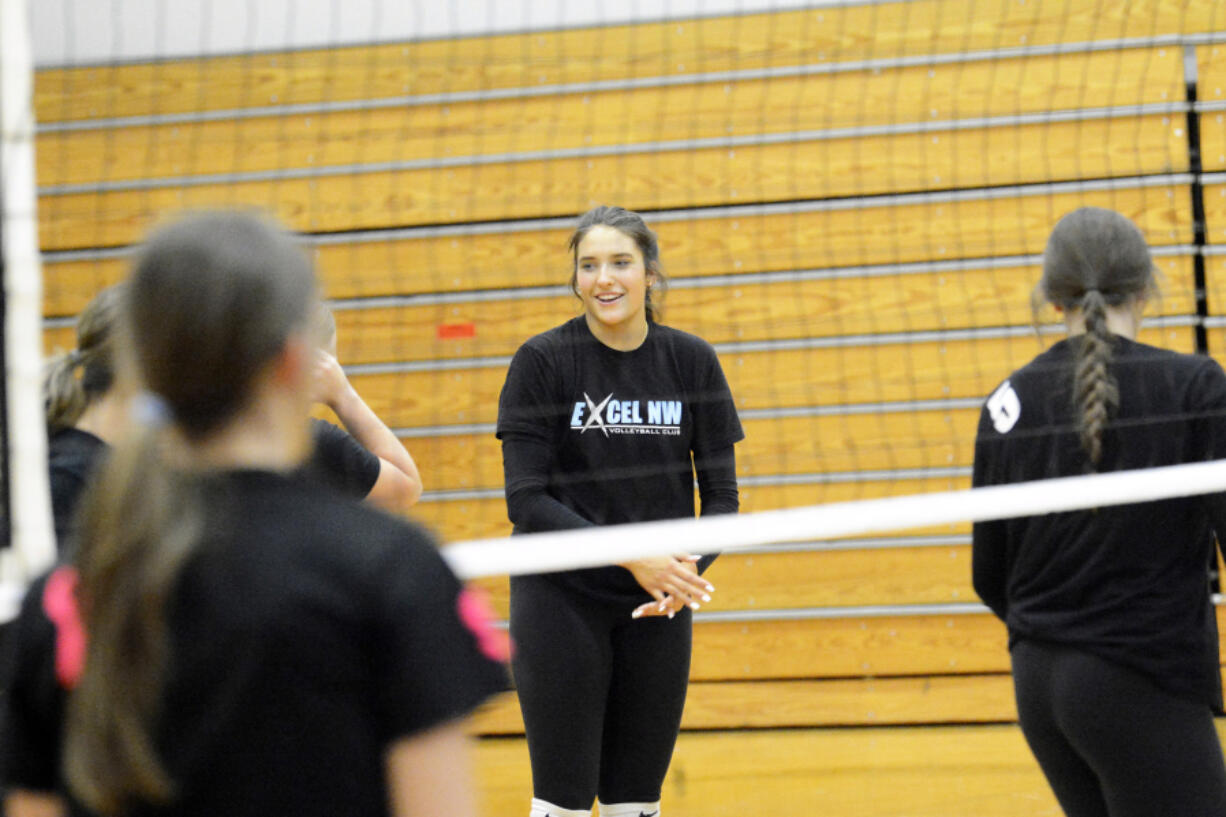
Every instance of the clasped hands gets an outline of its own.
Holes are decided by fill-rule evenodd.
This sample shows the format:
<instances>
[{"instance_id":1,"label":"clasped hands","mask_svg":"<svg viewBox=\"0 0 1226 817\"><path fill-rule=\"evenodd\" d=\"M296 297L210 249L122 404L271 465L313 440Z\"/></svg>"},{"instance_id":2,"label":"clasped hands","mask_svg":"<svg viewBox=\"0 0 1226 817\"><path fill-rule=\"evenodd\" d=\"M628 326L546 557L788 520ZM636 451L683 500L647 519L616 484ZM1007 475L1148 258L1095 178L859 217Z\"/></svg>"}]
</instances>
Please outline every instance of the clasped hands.
<instances>
[{"instance_id":1,"label":"clasped hands","mask_svg":"<svg viewBox=\"0 0 1226 817\"><path fill-rule=\"evenodd\" d=\"M652 596L653 600L637 607L631 614L633 618L649 616L665 616L672 618L676 612L687 606L693 610L698 610L701 604L710 601L715 588L697 573L697 563L700 556L684 554L677 556L653 557L631 561L620 565L631 572L637 582Z\"/></svg>"}]
</instances>

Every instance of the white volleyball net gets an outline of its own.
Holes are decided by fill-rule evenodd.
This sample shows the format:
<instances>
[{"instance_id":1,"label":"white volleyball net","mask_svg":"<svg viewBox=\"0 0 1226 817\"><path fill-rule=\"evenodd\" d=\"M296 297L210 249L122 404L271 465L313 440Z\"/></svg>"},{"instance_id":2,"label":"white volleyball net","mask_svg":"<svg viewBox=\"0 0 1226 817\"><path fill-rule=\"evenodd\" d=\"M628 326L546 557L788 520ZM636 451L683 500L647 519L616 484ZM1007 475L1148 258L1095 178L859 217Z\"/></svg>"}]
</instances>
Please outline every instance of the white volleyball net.
<instances>
[{"instance_id":1,"label":"white volleyball net","mask_svg":"<svg viewBox=\"0 0 1226 817\"><path fill-rule=\"evenodd\" d=\"M42 307L43 347L26 337L24 355L71 347L73 319L98 290L123 278L131 250L151 224L186 206L258 206L274 212L311 246L338 323L338 355L356 389L416 457L427 492L412 513L439 533L461 573L482 578L505 614L505 574L579 564L565 535L510 545L495 413L511 354L529 337L579 314L566 243L577 215L599 202L638 210L657 233L670 286L663 321L714 344L748 436L737 449L741 518L658 524L659 534L598 531L583 539L583 560L611 561L674 548L725 550L711 572L722 593L699 625L689 731L1010 721L1002 635L968 586L970 520L1123 499L1119 484L1189 493L1222 489L1220 468L1202 464L1168 477L1107 475L1014 496L1009 489L967 495L979 405L999 382L1061 335L1056 315L1030 309L1045 239L1060 215L1087 204L1124 212L1143 231L1164 279L1139 339L1178 351L1222 355L1226 329L1226 10L1213 1L935 0L806 3L777 0L671 0L660 4L465 0L448 3L199 0L5 1L29 10L37 245L42 253ZM5 160L4 243L32 213L8 189L20 176ZM496 713L482 728L489 734L516 734L514 716ZM803 797L786 801L795 810L835 813ZM879 813L956 813L934 805ZM9 428L8 445L43 432ZM709 779L707 793L733 784Z\"/></svg>"}]
</instances>

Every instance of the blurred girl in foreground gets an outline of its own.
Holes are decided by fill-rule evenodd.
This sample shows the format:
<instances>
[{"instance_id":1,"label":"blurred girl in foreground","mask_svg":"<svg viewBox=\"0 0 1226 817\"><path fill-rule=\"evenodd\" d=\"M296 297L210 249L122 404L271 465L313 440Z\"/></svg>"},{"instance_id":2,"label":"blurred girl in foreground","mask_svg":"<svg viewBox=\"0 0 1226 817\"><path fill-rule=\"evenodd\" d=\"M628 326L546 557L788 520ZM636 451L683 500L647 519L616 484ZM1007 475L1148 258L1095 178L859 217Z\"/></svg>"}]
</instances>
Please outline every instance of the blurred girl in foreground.
<instances>
[{"instance_id":1,"label":"blurred girl in foreground","mask_svg":"<svg viewBox=\"0 0 1226 817\"><path fill-rule=\"evenodd\" d=\"M123 347L147 395L142 429L114 449L83 501L76 558L30 588L12 640L15 648L0 751L9 817L71 813L106 815L474 815L462 716L505 683L494 634L422 530L359 505L308 481L297 470L311 448L307 413L315 386L315 281L308 262L286 233L248 214L211 213L192 216L156 232L143 249L122 300Z\"/></svg>"}]
</instances>

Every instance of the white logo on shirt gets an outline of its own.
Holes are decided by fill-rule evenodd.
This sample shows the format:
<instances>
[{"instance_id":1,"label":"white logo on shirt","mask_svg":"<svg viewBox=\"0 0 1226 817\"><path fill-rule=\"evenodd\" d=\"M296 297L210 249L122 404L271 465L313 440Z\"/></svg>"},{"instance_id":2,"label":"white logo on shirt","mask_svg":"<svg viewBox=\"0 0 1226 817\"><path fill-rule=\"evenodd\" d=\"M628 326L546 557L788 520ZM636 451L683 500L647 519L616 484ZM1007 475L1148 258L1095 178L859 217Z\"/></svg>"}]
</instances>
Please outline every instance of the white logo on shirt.
<instances>
[{"instance_id":1,"label":"white logo on shirt","mask_svg":"<svg viewBox=\"0 0 1226 817\"><path fill-rule=\"evenodd\" d=\"M1009 381L1005 381L987 400L986 406L997 432L1003 434L1009 432L1015 425L1020 418L1021 410L1020 399Z\"/></svg>"},{"instance_id":2,"label":"white logo on shirt","mask_svg":"<svg viewBox=\"0 0 1226 817\"><path fill-rule=\"evenodd\" d=\"M587 406L591 413L588 419L583 425L580 433L584 433L594 425L599 428L607 438L608 430L602 417L601 413L609 402L612 396L612 392L604 398L599 405L594 405L592 400L584 391L584 396ZM580 406L577 402L576 406L576 410L576 417Z\"/></svg>"},{"instance_id":3,"label":"white logo on shirt","mask_svg":"<svg viewBox=\"0 0 1226 817\"><path fill-rule=\"evenodd\" d=\"M610 392L598 405L585 391L583 401L574 403L570 424L571 429L583 433L592 428L598 428L607 438L611 434L626 434L680 436L683 405L681 400L615 400ZM644 401L646 405L646 417L644 418Z\"/></svg>"}]
</instances>

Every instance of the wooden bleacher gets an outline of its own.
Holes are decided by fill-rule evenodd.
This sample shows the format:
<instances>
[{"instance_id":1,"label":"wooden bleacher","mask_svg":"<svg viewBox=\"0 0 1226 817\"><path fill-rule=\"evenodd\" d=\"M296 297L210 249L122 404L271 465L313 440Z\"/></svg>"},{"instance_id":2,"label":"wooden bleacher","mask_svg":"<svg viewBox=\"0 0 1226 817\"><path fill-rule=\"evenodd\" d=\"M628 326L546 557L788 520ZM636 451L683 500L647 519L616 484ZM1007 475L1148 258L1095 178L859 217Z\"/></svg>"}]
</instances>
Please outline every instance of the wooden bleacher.
<instances>
[{"instance_id":1,"label":"wooden bleacher","mask_svg":"<svg viewBox=\"0 0 1226 817\"><path fill-rule=\"evenodd\" d=\"M321 100L349 101L592 82L610 79L759 69L800 64L933 55L1069 43L1213 32L1221 23L1214 0L1137 0L1126 10L1105 10L1088 3L1035 2L1015 5L980 4L972 0L919 0L910 4L874 5L704 19L686 24L653 24L517 34L471 40L441 40L353 49L282 52L196 60L44 70L36 78L35 111L39 123L316 103Z\"/></svg>"},{"instance_id":2,"label":"wooden bleacher","mask_svg":"<svg viewBox=\"0 0 1226 817\"><path fill-rule=\"evenodd\" d=\"M368 403L402 435L421 466L428 494L414 512L447 542L508 533L498 445L490 430L509 357L524 339L575 314L564 247L574 215L600 200L649 211L673 287L665 319L716 344L749 436L737 450L743 512L967 487L977 410L972 403L1051 340L1028 331L1037 257L1058 215L1085 204L1125 212L1159 251L1164 295L1142 340L1193 352L1198 306L1183 47L1173 35L1202 35L1196 47L1202 170L1226 173L1226 82L1226 45L1213 44L1226 22L1214 0L1142 0L1109 8L1089 0L978 4L975 0L914 0L711 19L300 52L42 71L37 75L38 173L49 348L72 345L67 320L99 289L124 277L128 249L150 225L181 206L264 205L307 234L328 296L336 301L341 357ZM1036 815L1056 808L1017 731L1003 627L986 612L930 607L972 603L966 523L896 533L886 547L872 540L722 557L710 571L719 592L696 628L691 691L666 797L670 815L742 815L749 795L763 812L847 815ZM479 763L486 814L520 813L527 798L527 759L513 694L478 715ZM1226 256L1205 255L1210 351L1226 360ZM1226 246L1226 176L1204 178L1205 241ZM506 579L481 580L505 614Z\"/></svg>"},{"instance_id":3,"label":"wooden bleacher","mask_svg":"<svg viewBox=\"0 0 1226 817\"><path fill-rule=\"evenodd\" d=\"M327 111L252 118L237 129L232 121L205 121L186 127L181 123L45 133L38 142L39 183L53 185L267 171L290 167L308 168L350 164L440 159L486 154L511 154L545 144L555 150L726 137L732 134L809 131L974 117L1008 116L1079 108L1088 92L1108 103L1124 94L1128 104L1165 102L1182 94L1182 59L1177 49L1148 49L1141 59L1120 60L1114 52L1104 52L977 64L909 67L895 71L856 73L857 98L839 90L849 82L847 76L789 77L741 81L735 85L735 105L730 107L731 87L717 83L637 88L511 99L385 108L375 111ZM999 87L1022 86L1019 96L999 94ZM441 149L437 133L448 133ZM592 117L594 108L606 114Z\"/></svg>"}]
</instances>

